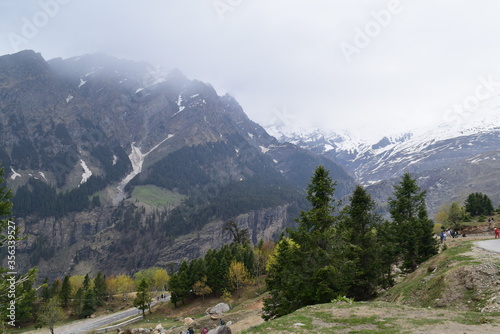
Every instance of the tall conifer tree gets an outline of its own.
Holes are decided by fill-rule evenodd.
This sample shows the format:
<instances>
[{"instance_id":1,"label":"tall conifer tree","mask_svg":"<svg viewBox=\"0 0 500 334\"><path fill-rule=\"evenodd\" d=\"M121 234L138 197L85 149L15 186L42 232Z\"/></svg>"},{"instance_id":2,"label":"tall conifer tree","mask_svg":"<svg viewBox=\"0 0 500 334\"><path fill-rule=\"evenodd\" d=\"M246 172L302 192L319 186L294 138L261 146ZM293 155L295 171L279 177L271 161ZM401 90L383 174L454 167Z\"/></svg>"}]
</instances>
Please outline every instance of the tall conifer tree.
<instances>
[{"instance_id":1,"label":"tall conifer tree","mask_svg":"<svg viewBox=\"0 0 500 334\"><path fill-rule=\"evenodd\" d=\"M306 305L328 302L337 297L346 294L351 274L348 261L340 255L345 252L344 243L336 236L335 225L337 221L335 201L333 197L335 190L335 185L328 172L323 166L319 166L315 171L307 190L307 198L312 208L308 211L302 211L298 220L299 225L297 230L288 230L291 239L297 246L293 248L288 247L286 243L278 245L276 261L271 267L270 275L267 282L272 298L266 299L265 308L267 319L286 314Z\"/></svg>"},{"instance_id":2,"label":"tall conifer tree","mask_svg":"<svg viewBox=\"0 0 500 334\"><path fill-rule=\"evenodd\" d=\"M381 242L378 234L382 221L381 217L374 213L375 205L370 196L363 187L358 185L350 198L350 205L346 206L343 211L344 214L339 224L339 235L350 245L350 249L346 256L352 262L353 268L354 276L349 289L349 296L359 300L365 300L375 296L377 288L382 281L383 274L389 269L384 267L382 259L381 246Z\"/></svg>"},{"instance_id":3,"label":"tall conifer tree","mask_svg":"<svg viewBox=\"0 0 500 334\"><path fill-rule=\"evenodd\" d=\"M66 275L63 280L63 281L60 292L59 293L59 298L61 302L61 305L64 309L68 306L71 294L71 285L68 274Z\"/></svg>"},{"instance_id":4,"label":"tall conifer tree","mask_svg":"<svg viewBox=\"0 0 500 334\"><path fill-rule=\"evenodd\" d=\"M139 284L136 297L133 302L134 307L135 307L142 311L143 319L145 319L145 310L149 308L151 303L151 297L149 292L149 288L148 284L144 278L143 278Z\"/></svg>"},{"instance_id":5,"label":"tall conifer tree","mask_svg":"<svg viewBox=\"0 0 500 334\"><path fill-rule=\"evenodd\" d=\"M392 219L392 231L396 245L402 264L402 268L410 271L414 271L418 265L437 253L437 245L433 230L434 224L428 217L425 201L426 192L421 190L409 173L405 173L400 184L394 187L394 198L389 199L390 212Z\"/></svg>"}]
</instances>

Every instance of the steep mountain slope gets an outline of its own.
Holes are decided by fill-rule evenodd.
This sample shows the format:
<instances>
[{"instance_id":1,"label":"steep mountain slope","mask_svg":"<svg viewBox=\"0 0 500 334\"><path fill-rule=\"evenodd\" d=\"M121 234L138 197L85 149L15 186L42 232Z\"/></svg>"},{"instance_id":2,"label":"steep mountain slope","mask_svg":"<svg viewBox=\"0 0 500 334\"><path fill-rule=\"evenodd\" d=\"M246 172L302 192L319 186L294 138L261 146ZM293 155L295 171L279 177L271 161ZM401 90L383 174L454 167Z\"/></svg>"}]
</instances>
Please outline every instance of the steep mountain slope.
<instances>
[{"instance_id":1,"label":"steep mountain slope","mask_svg":"<svg viewBox=\"0 0 500 334\"><path fill-rule=\"evenodd\" d=\"M304 206L304 189L315 167L324 163L338 182L337 196L341 197L352 191L354 180L331 161L293 145L282 145L257 124L248 119L239 105L230 95L218 96L212 85L188 79L177 69L166 73L147 64L121 60L102 55L89 55L65 60L55 59L47 62L34 51L25 51L0 58L0 160L7 174L7 183L15 190L14 209L20 225L31 236L18 247L26 265L38 265L43 274L82 273L99 269L107 273L136 270L148 266L198 256L209 248L218 247L231 240L222 230L222 223L234 218L242 228L249 228L253 241L279 234L285 226L291 224L298 210ZM161 206L146 200L154 192L160 195Z\"/></svg>"}]
</instances>

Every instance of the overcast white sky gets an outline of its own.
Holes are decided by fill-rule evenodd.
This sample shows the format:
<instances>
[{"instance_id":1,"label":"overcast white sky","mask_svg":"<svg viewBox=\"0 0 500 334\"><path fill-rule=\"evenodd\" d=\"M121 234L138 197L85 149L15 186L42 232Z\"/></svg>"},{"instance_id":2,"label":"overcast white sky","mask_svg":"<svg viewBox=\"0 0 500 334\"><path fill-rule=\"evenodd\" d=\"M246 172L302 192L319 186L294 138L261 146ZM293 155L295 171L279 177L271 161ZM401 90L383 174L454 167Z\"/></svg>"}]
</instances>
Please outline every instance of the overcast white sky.
<instances>
[{"instance_id":1,"label":"overcast white sky","mask_svg":"<svg viewBox=\"0 0 500 334\"><path fill-rule=\"evenodd\" d=\"M333 130L348 129L367 136L410 126L424 126L430 123L455 119L460 109L451 110L454 105L473 104L500 90L500 2L493 0L472 1L388 0L106 0L0 0L0 55L9 54L24 49L34 49L48 59L101 52L121 58L143 60L169 69L177 67L189 77L211 83L221 95L228 92L238 100L251 119L263 125L274 122L288 126L315 126Z\"/></svg>"}]
</instances>

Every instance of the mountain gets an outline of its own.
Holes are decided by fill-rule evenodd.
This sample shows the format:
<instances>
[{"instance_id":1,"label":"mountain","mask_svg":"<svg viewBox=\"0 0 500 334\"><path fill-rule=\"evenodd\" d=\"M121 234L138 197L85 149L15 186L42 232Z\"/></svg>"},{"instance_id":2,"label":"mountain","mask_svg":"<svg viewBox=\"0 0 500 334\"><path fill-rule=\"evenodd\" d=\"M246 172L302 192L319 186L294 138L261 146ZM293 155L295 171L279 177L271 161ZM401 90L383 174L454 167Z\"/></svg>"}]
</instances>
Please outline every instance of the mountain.
<instances>
[{"instance_id":1,"label":"mountain","mask_svg":"<svg viewBox=\"0 0 500 334\"><path fill-rule=\"evenodd\" d=\"M7 184L14 190L14 214L27 239L18 245L19 263L38 266L42 276L59 277L64 274L83 274L100 270L107 274L127 272L197 257L210 248L218 248L231 240L222 227L227 220L235 220L240 228L248 228L253 242L279 235L284 227L292 224L300 209L305 208L305 188L316 166L323 163L337 182L337 194L339 198L351 193L355 180L331 160L289 143L280 143L260 126L249 119L235 99L229 95L219 96L210 84L186 78L179 70L165 71L145 63L122 60L100 54L46 61L39 53L23 51L0 58L0 162L5 167Z\"/></svg>"},{"instance_id":2,"label":"mountain","mask_svg":"<svg viewBox=\"0 0 500 334\"><path fill-rule=\"evenodd\" d=\"M373 142L357 138L351 134L345 133L326 132L317 130L288 132L284 129L272 127L267 130L283 142L289 142L328 158L343 167L359 182L370 187L381 204L392 194L392 185L396 184L403 173L409 172L421 180L421 187L428 190L429 208L435 213L441 205L454 201L463 201L469 193L478 191L488 194L496 204L500 201L500 193L497 186L500 175L498 164L498 154L500 154L500 94L483 101L479 105L461 112L452 113L440 124L424 129L417 129L397 134L389 134Z\"/></svg>"}]
</instances>

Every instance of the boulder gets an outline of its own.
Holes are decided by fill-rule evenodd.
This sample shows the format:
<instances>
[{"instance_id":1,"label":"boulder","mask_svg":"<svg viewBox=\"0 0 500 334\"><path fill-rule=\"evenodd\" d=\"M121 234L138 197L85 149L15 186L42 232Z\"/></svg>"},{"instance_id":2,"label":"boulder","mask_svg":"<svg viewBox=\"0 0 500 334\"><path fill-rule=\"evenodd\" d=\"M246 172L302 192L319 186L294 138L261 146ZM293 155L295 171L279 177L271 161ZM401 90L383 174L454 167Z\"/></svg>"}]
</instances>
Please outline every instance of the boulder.
<instances>
[{"instance_id":1,"label":"boulder","mask_svg":"<svg viewBox=\"0 0 500 334\"><path fill-rule=\"evenodd\" d=\"M229 305L225 303L219 303L211 309L209 313L212 314L222 314L225 312L229 311L230 309Z\"/></svg>"},{"instance_id":2,"label":"boulder","mask_svg":"<svg viewBox=\"0 0 500 334\"><path fill-rule=\"evenodd\" d=\"M231 327L225 326L220 326L220 328L217 334L232 334L232 332L230 328Z\"/></svg>"},{"instance_id":3,"label":"boulder","mask_svg":"<svg viewBox=\"0 0 500 334\"><path fill-rule=\"evenodd\" d=\"M193 324L195 321L194 319L190 317L186 317L184 320L184 325L188 326Z\"/></svg>"},{"instance_id":4,"label":"boulder","mask_svg":"<svg viewBox=\"0 0 500 334\"><path fill-rule=\"evenodd\" d=\"M232 333L231 329L227 326L226 325L222 325L217 327L216 328L209 331L208 334L232 334Z\"/></svg>"}]
</instances>

